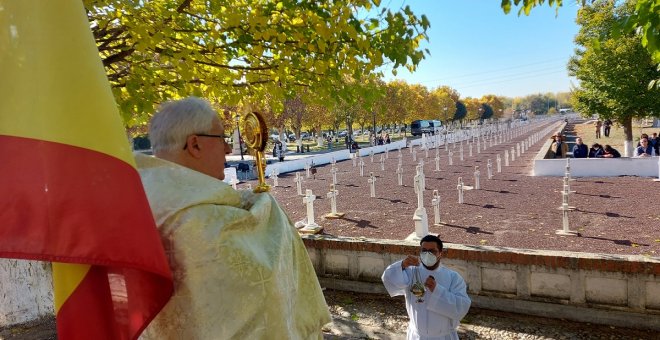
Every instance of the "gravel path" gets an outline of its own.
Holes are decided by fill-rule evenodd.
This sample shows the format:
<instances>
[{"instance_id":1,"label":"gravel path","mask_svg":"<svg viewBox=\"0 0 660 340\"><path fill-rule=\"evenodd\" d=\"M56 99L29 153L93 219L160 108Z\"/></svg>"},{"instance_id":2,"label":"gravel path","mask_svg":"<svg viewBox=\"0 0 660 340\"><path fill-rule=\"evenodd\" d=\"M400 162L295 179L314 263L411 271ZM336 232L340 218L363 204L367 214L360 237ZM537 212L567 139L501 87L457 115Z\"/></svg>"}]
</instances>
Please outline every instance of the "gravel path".
<instances>
[{"instance_id":1,"label":"gravel path","mask_svg":"<svg viewBox=\"0 0 660 340\"><path fill-rule=\"evenodd\" d=\"M517 339L541 340L546 339L578 339L582 340L601 339L658 339L656 332L594 325L558 319L538 317L471 308L469 314L463 319L459 328L459 338L464 339L492 339L496 340ZM325 331L324 339L404 339L408 320L402 297L391 298L383 295L361 294L326 290L325 295L333 317L333 322Z\"/></svg>"}]
</instances>

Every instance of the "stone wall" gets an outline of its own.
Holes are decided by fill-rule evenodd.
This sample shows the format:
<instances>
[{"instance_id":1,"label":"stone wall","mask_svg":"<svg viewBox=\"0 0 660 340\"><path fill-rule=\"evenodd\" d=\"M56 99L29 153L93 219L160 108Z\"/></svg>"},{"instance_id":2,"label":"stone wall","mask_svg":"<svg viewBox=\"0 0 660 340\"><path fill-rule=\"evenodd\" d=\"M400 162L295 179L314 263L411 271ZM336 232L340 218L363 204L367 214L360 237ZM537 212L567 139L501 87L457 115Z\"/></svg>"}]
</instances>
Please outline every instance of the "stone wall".
<instances>
[{"instance_id":1,"label":"stone wall","mask_svg":"<svg viewBox=\"0 0 660 340\"><path fill-rule=\"evenodd\" d=\"M579 321L626 327L655 329L660 330L660 259L640 256L628 256L515 249L511 248L480 246L468 246L448 244L445 248L443 264L461 274L468 284L468 292L474 301L472 306L535 315L557 317ZM400 241L305 236L304 240L323 287L335 289L371 293L386 293L379 277L387 265L419 251L419 243Z\"/></svg>"},{"instance_id":2,"label":"stone wall","mask_svg":"<svg viewBox=\"0 0 660 340\"><path fill-rule=\"evenodd\" d=\"M27 322L41 318L41 317L54 314L53 307L52 284L50 264L46 262L6 259L0 259L0 327Z\"/></svg>"}]
</instances>

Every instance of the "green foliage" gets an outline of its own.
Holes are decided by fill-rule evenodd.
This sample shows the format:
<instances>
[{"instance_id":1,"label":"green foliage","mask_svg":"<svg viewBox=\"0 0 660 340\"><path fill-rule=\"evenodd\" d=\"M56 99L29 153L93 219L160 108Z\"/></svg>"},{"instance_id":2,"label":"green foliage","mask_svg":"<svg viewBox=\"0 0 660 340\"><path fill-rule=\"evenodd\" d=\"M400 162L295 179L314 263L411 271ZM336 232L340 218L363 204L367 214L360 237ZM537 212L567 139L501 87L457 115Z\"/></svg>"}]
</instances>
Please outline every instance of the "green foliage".
<instances>
[{"instance_id":1,"label":"green foliage","mask_svg":"<svg viewBox=\"0 0 660 340\"><path fill-rule=\"evenodd\" d=\"M481 115L480 119L483 120L489 119L493 117L494 113L492 107L489 105L485 103L481 105L482 110L481 111Z\"/></svg>"},{"instance_id":2,"label":"green foliage","mask_svg":"<svg viewBox=\"0 0 660 340\"><path fill-rule=\"evenodd\" d=\"M453 120L463 120L467 115L467 109L465 105L461 100L457 101L455 105L456 109L454 113Z\"/></svg>"},{"instance_id":3,"label":"green foliage","mask_svg":"<svg viewBox=\"0 0 660 340\"><path fill-rule=\"evenodd\" d=\"M577 21L581 28L575 39L579 47L569 62L569 73L580 81L580 87L575 89L572 100L575 110L587 115L597 114L602 118L608 118L616 120L623 124L627 140L632 140L631 118L639 118L656 115L660 112L660 93L654 89L648 89L647 85L651 80L660 78L660 74L648 52L634 33L616 36L609 34L611 28L621 16L625 16L633 10L631 3L624 3L616 7L610 2L600 2L591 6L586 6L579 12ZM593 44L595 36L608 36L608 38L599 40L598 44Z\"/></svg>"},{"instance_id":4,"label":"green foliage","mask_svg":"<svg viewBox=\"0 0 660 340\"><path fill-rule=\"evenodd\" d=\"M407 6L395 11L377 8L379 1L358 0L336 1L321 1L233 0L229 1L155 0L84 0L93 33L116 98L126 123L130 126L144 123L156 104L168 99L192 95L203 96L223 105L243 106L258 105L281 113L283 99L292 97L304 88L324 98L341 98L344 79L376 73L379 67L387 63L395 70L401 66L413 71L426 54L419 46L431 24L425 16L417 16Z\"/></svg>"}]
</instances>

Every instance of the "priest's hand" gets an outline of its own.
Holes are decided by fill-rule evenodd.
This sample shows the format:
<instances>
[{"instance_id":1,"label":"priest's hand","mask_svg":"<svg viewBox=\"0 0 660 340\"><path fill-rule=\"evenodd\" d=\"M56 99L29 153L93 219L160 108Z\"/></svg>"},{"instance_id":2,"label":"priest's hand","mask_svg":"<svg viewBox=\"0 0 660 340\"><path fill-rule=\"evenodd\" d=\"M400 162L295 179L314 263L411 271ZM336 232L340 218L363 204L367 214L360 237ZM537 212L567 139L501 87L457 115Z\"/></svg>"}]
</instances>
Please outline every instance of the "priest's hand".
<instances>
[{"instance_id":1,"label":"priest's hand","mask_svg":"<svg viewBox=\"0 0 660 340\"><path fill-rule=\"evenodd\" d=\"M436 286L436 282L433 276L429 276L426 280L425 282L425 286L432 292L433 292Z\"/></svg>"},{"instance_id":2,"label":"priest's hand","mask_svg":"<svg viewBox=\"0 0 660 340\"><path fill-rule=\"evenodd\" d=\"M412 266L419 266L420 262L419 258L415 256L409 255L402 261L402 268L404 271L407 267Z\"/></svg>"}]
</instances>

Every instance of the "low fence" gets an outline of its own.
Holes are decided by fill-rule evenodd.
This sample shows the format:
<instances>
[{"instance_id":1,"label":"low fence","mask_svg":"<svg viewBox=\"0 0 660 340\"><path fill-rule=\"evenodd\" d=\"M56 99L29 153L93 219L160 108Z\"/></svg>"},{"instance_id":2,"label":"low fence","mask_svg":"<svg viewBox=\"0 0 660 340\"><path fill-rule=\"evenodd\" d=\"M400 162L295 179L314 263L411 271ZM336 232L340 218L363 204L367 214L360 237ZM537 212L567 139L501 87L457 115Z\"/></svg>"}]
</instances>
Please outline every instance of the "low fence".
<instances>
[{"instance_id":1,"label":"low fence","mask_svg":"<svg viewBox=\"0 0 660 340\"><path fill-rule=\"evenodd\" d=\"M615 326L660 330L660 259L640 256L628 256L516 249L512 248L447 244L442 264L460 273L467 283L469 293L475 307L542 316L553 316L583 322L588 322ZM304 240L322 286L335 289L369 293L385 293L380 277L386 266L411 254L419 253L418 243L309 235Z\"/></svg>"}]
</instances>

